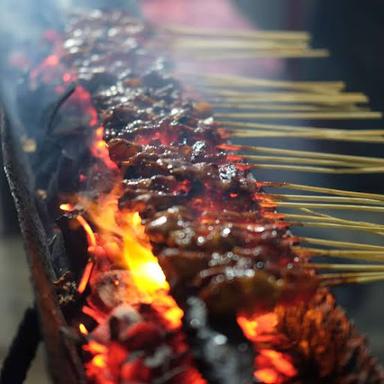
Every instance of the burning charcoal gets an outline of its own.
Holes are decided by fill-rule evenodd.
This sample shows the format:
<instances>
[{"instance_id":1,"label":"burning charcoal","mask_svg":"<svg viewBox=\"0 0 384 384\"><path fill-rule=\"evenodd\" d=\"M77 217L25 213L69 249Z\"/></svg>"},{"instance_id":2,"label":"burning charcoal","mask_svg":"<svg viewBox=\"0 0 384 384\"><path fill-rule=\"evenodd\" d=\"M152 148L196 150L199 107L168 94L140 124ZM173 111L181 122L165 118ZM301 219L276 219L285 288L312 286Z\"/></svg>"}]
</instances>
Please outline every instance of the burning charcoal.
<instances>
[{"instance_id":1,"label":"burning charcoal","mask_svg":"<svg viewBox=\"0 0 384 384\"><path fill-rule=\"evenodd\" d=\"M124 332L120 334L120 340L130 351L145 350L154 350L164 342L165 338L165 334L160 325L147 321L141 321L143 322L138 322L126 328Z\"/></svg>"},{"instance_id":2,"label":"burning charcoal","mask_svg":"<svg viewBox=\"0 0 384 384\"><path fill-rule=\"evenodd\" d=\"M147 367L154 368L163 367L167 365L171 362L172 358L174 359L175 357L172 350L171 349L168 345L162 344L164 345L161 345L157 348L156 349L153 354L145 358L145 364ZM164 375L167 376L167 374Z\"/></svg>"},{"instance_id":3,"label":"burning charcoal","mask_svg":"<svg viewBox=\"0 0 384 384\"><path fill-rule=\"evenodd\" d=\"M110 335L112 340L117 340L122 341L125 337L126 330L133 325L142 321L142 317L140 315L132 306L125 304L121 304L121 305L113 309L110 315L109 320Z\"/></svg>"},{"instance_id":4,"label":"burning charcoal","mask_svg":"<svg viewBox=\"0 0 384 384\"><path fill-rule=\"evenodd\" d=\"M137 359L132 359L124 364L121 369L121 384L135 384L150 383L152 379L150 369L146 367L144 361L136 358Z\"/></svg>"},{"instance_id":5,"label":"burning charcoal","mask_svg":"<svg viewBox=\"0 0 384 384\"><path fill-rule=\"evenodd\" d=\"M129 298L131 303L136 303L143 300L143 296L137 289L133 281L130 273L126 270L113 270L108 272L104 272L98 275L96 280L93 284L94 287L90 299L94 303L105 311L110 311L122 304L127 303L127 298Z\"/></svg>"}]
</instances>

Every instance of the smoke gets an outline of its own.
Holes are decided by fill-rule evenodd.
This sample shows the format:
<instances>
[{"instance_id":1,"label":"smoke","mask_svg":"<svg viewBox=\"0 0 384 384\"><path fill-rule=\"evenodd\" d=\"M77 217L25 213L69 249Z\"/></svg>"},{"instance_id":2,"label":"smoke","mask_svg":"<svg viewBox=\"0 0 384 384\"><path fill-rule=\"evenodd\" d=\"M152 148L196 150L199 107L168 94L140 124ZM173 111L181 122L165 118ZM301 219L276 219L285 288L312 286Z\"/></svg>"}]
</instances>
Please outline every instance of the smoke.
<instances>
[{"instance_id":1,"label":"smoke","mask_svg":"<svg viewBox=\"0 0 384 384\"><path fill-rule=\"evenodd\" d=\"M23 99L23 83L32 69L36 67L50 52L50 45L47 41L47 35L51 31L59 32L64 30L68 16L74 13L87 11L98 8L103 9L125 9L135 16L140 16L137 0L77 0L1 0L0 5L0 104L4 106L8 117L12 123L20 125L20 118L28 107L27 105L21 105L20 99Z\"/></svg>"}]
</instances>

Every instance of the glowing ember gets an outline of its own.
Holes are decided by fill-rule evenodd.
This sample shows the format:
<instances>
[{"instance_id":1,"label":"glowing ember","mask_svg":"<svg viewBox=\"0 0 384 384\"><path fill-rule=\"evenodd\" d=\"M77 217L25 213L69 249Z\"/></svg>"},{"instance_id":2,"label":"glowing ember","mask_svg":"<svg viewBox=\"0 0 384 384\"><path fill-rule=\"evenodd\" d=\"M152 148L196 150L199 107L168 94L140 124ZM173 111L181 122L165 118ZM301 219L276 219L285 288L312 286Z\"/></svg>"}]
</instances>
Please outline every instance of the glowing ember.
<instances>
[{"instance_id":1,"label":"glowing ember","mask_svg":"<svg viewBox=\"0 0 384 384\"><path fill-rule=\"evenodd\" d=\"M59 208L64 211L69 212L73 210L74 209L72 205L68 203L62 203L64 204L60 204Z\"/></svg>"},{"instance_id":2,"label":"glowing ember","mask_svg":"<svg viewBox=\"0 0 384 384\"><path fill-rule=\"evenodd\" d=\"M290 356L281 352L272 349L260 348L259 344L269 342L274 340L276 336L276 327L278 323L277 315L272 312L264 314L251 317L247 317L243 315L239 315L237 319L238 323L243 331L245 336L254 343L255 350L258 354L255 360L256 369L254 374L257 379L264 383L278 384L287 382L287 379L294 377L297 373L297 372L292 363Z\"/></svg>"},{"instance_id":3,"label":"glowing ember","mask_svg":"<svg viewBox=\"0 0 384 384\"><path fill-rule=\"evenodd\" d=\"M85 268L81 279L78 287L78 291L80 294L84 292L86 288L92 273L94 266L94 265L93 261L89 260Z\"/></svg>"},{"instance_id":4,"label":"glowing ember","mask_svg":"<svg viewBox=\"0 0 384 384\"><path fill-rule=\"evenodd\" d=\"M91 340L88 344L83 347L84 350L95 354L102 354L106 352L107 348L101 344Z\"/></svg>"},{"instance_id":5,"label":"glowing ember","mask_svg":"<svg viewBox=\"0 0 384 384\"><path fill-rule=\"evenodd\" d=\"M82 309L82 312L87 315L93 319L98 323L102 323L105 319L106 316L102 316L104 315L94 309L90 308L90 307L85 305Z\"/></svg>"},{"instance_id":6,"label":"glowing ember","mask_svg":"<svg viewBox=\"0 0 384 384\"><path fill-rule=\"evenodd\" d=\"M80 323L79 326L79 330L81 334L86 335L88 334L88 330L87 329L83 323Z\"/></svg>"},{"instance_id":7,"label":"glowing ember","mask_svg":"<svg viewBox=\"0 0 384 384\"><path fill-rule=\"evenodd\" d=\"M237 319L238 323L249 340L254 342L258 342L268 334L273 334L278 321L275 313L271 312L269 313L252 317L247 317L243 315L239 315Z\"/></svg>"},{"instance_id":8,"label":"glowing ember","mask_svg":"<svg viewBox=\"0 0 384 384\"><path fill-rule=\"evenodd\" d=\"M86 221L82 216L77 216L76 219L80 224L83 228L87 235L89 246L92 250L96 245L96 239L93 231L89 224Z\"/></svg>"},{"instance_id":9,"label":"glowing ember","mask_svg":"<svg viewBox=\"0 0 384 384\"><path fill-rule=\"evenodd\" d=\"M268 359L270 363L274 366L275 370L279 372L288 377L293 377L296 373L296 371L289 359L288 356L284 355L283 353L272 350L266 349L261 351L259 356L264 357Z\"/></svg>"},{"instance_id":10,"label":"glowing ember","mask_svg":"<svg viewBox=\"0 0 384 384\"><path fill-rule=\"evenodd\" d=\"M282 382L280 380L279 382L278 374L272 369L261 369L257 371L256 370L255 377L263 383L268 384L278 384Z\"/></svg>"}]
</instances>

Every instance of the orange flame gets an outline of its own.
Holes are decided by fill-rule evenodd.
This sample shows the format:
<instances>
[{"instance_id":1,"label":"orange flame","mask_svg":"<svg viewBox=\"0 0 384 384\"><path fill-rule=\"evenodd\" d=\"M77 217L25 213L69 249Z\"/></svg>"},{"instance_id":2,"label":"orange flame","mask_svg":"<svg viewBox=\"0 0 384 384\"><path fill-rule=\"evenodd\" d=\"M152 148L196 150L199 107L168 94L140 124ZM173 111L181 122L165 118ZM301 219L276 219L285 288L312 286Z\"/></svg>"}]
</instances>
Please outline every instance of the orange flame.
<instances>
[{"instance_id":1,"label":"orange flame","mask_svg":"<svg viewBox=\"0 0 384 384\"><path fill-rule=\"evenodd\" d=\"M137 286L143 293L148 294L154 293L160 289L169 289L165 277L155 257L152 253L150 245L143 228L139 214L135 212L121 211L118 207L118 199L120 194L117 188L107 195L101 196L96 203L87 201L86 199L80 199L80 204L84 207L90 219L96 228L98 234L96 244L90 243L90 246L101 246L108 255L121 260L115 260L124 263L129 271L130 270Z\"/></svg>"},{"instance_id":2,"label":"orange flame","mask_svg":"<svg viewBox=\"0 0 384 384\"><path fill-rule=\"evenodd\" d=\"M101 196L96 203L80 198L80 205L84 207L97 232L96 244L93 243L93 237L88 238L91 246L102 247L103 255L123 264L130 271L134 284L146 302L151 303L163 314L164 319L168 321L171 328L176 328L180 326L183 313L168 293L169 287L164 274L156 258L152 252L149 240L145 233L140 216L137 212L124 211L118 208L119 189L117 188L107 195ZM98 252L94 252L94 257L98 258ZM83 229L88 228L83 224Z\"/></svg>"}]
</instances>

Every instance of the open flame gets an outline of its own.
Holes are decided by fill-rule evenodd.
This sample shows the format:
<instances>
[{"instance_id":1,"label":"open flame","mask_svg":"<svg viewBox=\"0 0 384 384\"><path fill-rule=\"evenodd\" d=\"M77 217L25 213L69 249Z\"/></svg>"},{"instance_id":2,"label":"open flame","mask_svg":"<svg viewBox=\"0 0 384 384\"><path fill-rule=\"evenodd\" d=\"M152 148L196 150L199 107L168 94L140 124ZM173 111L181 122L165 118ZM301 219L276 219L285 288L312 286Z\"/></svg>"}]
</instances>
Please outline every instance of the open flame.
<instances>
[{"instance_id":1,"label":"open flame","mask_svg":"<svg viewBox=\"0 0 384 384\"><path fill-rule=\"evenodd\" d=\"M117 189L106 195L100 197L96 203L81 199L79 204L83 206L92 224L96 227L95 242L93 242L93 236L88 236L90 253L95 259L102 257L109 258L114 262L121 263L131 274L133 282L145 302L160 305L167 309L164 314L174 328L181 325L182 312L169 294L169 287L164 274L156 258L152 252L150 243L144 231L140 216L137 212L131 212L118 209L118 201L119 193ZM87 234L90 225L82 225ZM85 269L84 274L88 273Z\"/></svg>"}]
</instances>

